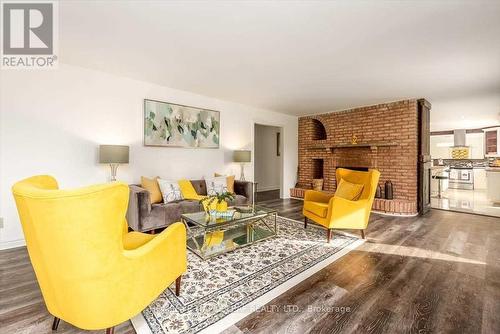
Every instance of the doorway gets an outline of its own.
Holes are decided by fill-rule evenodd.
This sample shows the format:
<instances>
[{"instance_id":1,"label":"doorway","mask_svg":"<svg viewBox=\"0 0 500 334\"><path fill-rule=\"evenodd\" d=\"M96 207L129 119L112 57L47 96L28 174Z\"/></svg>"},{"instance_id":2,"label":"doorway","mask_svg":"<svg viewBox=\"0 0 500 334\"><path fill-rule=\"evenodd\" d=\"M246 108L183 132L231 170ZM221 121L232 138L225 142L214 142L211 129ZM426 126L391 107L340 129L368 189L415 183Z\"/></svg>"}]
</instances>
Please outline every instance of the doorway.
<instances>
[{"instance_id":1,"label":"doorway","mask_svg":"<svg viewBox=\"0 0 500 334\"><path fill-rule=\"evenodd\" d=\"M255 158L254 167L255 183L256 181L255 196L256 202L259 202L276 199L280 199L281 195L282 173L282 161L283 157L282 146L282 127L259 124L254 124L254 154Z\"/></svg>"},{"instance_id":2,"label":"doorway","mask_svg":"<svg viewBox=\"0 0 500 334\"><path fill-rule=\"evenodd\" d=\"M464 121L463 127L456 129L444 127L430 133L430 151L433 165L431 172L431 207L438 209L500 217L500 181L500 152L499 147L500 143L497 139L497 135L500 135L500 126L496 125L487 126L482 128L467 128L468 123ZM472 119L474 115L462 115L462 119Z\"/></svg>"}]
</instances>

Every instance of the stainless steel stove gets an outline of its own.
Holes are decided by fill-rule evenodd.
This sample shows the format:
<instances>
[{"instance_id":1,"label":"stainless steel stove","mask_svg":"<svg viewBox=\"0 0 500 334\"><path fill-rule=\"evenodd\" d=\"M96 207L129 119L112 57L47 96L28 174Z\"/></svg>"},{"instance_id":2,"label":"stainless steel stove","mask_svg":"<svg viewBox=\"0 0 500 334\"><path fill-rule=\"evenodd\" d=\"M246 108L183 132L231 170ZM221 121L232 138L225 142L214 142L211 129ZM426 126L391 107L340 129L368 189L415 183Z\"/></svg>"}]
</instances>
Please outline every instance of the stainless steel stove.
<instances>
[{"instance_id":1,"label":"stainless steel stove","mask_svg":"<svg viewBox=\"0 0 500 334\"><path fill-rule=\"evenodd\" d=\"M474 190L474 175L473 168L468 166L450 166L449 183L449 188L456 189L461 189Z\"/></svg>"}]
</instances>

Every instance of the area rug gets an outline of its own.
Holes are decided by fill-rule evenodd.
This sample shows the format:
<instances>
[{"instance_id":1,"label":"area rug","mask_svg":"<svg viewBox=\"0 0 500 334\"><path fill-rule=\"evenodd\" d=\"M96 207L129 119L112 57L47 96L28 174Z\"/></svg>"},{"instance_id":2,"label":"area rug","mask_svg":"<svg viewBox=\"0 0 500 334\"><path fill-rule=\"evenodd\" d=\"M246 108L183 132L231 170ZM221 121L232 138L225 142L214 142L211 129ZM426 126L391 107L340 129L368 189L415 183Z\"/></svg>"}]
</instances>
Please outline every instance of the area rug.
<instances>
[{"instance_id":1,"label":"area rug","mask_svg":"<svg viewBox=\"0 0 500 334\"><path fill-rule=\"evenodd\" d=\"M326 234L325 229L309 224L305 230L303 222L277 217L278 235L274 237L204 261L192 253L188 251L188 272L182 277L181 295L177 298L173 285L166 290L140 314L133 318L132 322L138 334L156 334L173 333L186 334L202 332L207 333L218 333L257 310L276 297L358 246L364 241L356 237L336 233L330 243L326 243Z\"/></svg>"}]
</instances>

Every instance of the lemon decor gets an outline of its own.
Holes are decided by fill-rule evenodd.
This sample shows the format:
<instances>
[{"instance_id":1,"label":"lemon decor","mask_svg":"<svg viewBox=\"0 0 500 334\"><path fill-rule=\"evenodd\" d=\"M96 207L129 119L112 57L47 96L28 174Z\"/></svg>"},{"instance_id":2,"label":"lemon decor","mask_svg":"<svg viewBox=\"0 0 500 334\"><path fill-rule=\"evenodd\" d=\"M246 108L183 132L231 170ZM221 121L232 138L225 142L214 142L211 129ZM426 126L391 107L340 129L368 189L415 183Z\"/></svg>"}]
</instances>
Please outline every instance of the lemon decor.
<instances>
[{"instance_id":1,"label":"lemon decor","mask_svg":"<svg viewBox=\"0 0 500 334\"><path fill-rule=\"evenodd\" d=\"M227 200L231 201L234 200L234 195L231 193L226 191L226 192L217 193L214 195L210 195L204 198L199 201L203 206L205 211L212 215L218 212L223 212L227 211L228 205Z\"/></svg>"}]
</instances>

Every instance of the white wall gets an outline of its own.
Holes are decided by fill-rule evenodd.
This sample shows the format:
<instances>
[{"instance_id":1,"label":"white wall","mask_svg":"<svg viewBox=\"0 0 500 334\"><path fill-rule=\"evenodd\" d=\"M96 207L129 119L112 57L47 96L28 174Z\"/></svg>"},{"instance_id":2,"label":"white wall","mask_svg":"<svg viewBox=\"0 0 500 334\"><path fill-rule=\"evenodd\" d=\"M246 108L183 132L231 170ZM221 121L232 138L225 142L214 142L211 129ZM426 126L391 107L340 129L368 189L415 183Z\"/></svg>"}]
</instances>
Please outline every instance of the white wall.
<instances>
[{"instance_id":1,"label":"white wall","mask_svg":"<svg viewBox=\"0 0 500 334\"><path fill-rule=\"evenodd\" d=\"M485 138L484 133L469 133L467 134L466 135L466 143L470 148L470 158L473 159L484 159Z\"/></svg>"},{"instance_id":2,"label":"white wall","mask_svg":"<svg viewBox=\"0 0 500 334\"><path fill-rule=\"evenodd\" d=\"M255 157L254 161L255 175L255 181L258 182L258 191L262 191L280 189L281 179L281 156L277 156L277 133L281 132L280 128L277 127L255 124Z\"/></svg>"},{"instance_id":3,"label":"white wall","mask_svg":"<svg viewBox=\"0 0 500 334\"><path fill-rule=\"evenodd\" d=\"M119 166L118 178L126 182L138 182L141 175L176 179L183 178L201 178L217 172L239 174L239 167L231 162L233 149L253 149L253 123L262 123L283 127L283 197L287 197L287 190L295 184L297 161L297 117L215 99L148 83L68 65L60 65L58 70L2 71L0 82L0 213L4 218L4 228L0 230L0 249L23 244L23 236L10 189L13 183L23 178L37 174L50 174L56 177L63 188L75 187L104 182L109 178L109 167L97 164L97 145L102 144L119 144L130 145L130 165ZM219 110L221 114L221 149L192 149L143 147L143 98L152 99ZM253 165L248 165L245 171L247 179L253 179Z\"/></svg>"}]
</instances>

